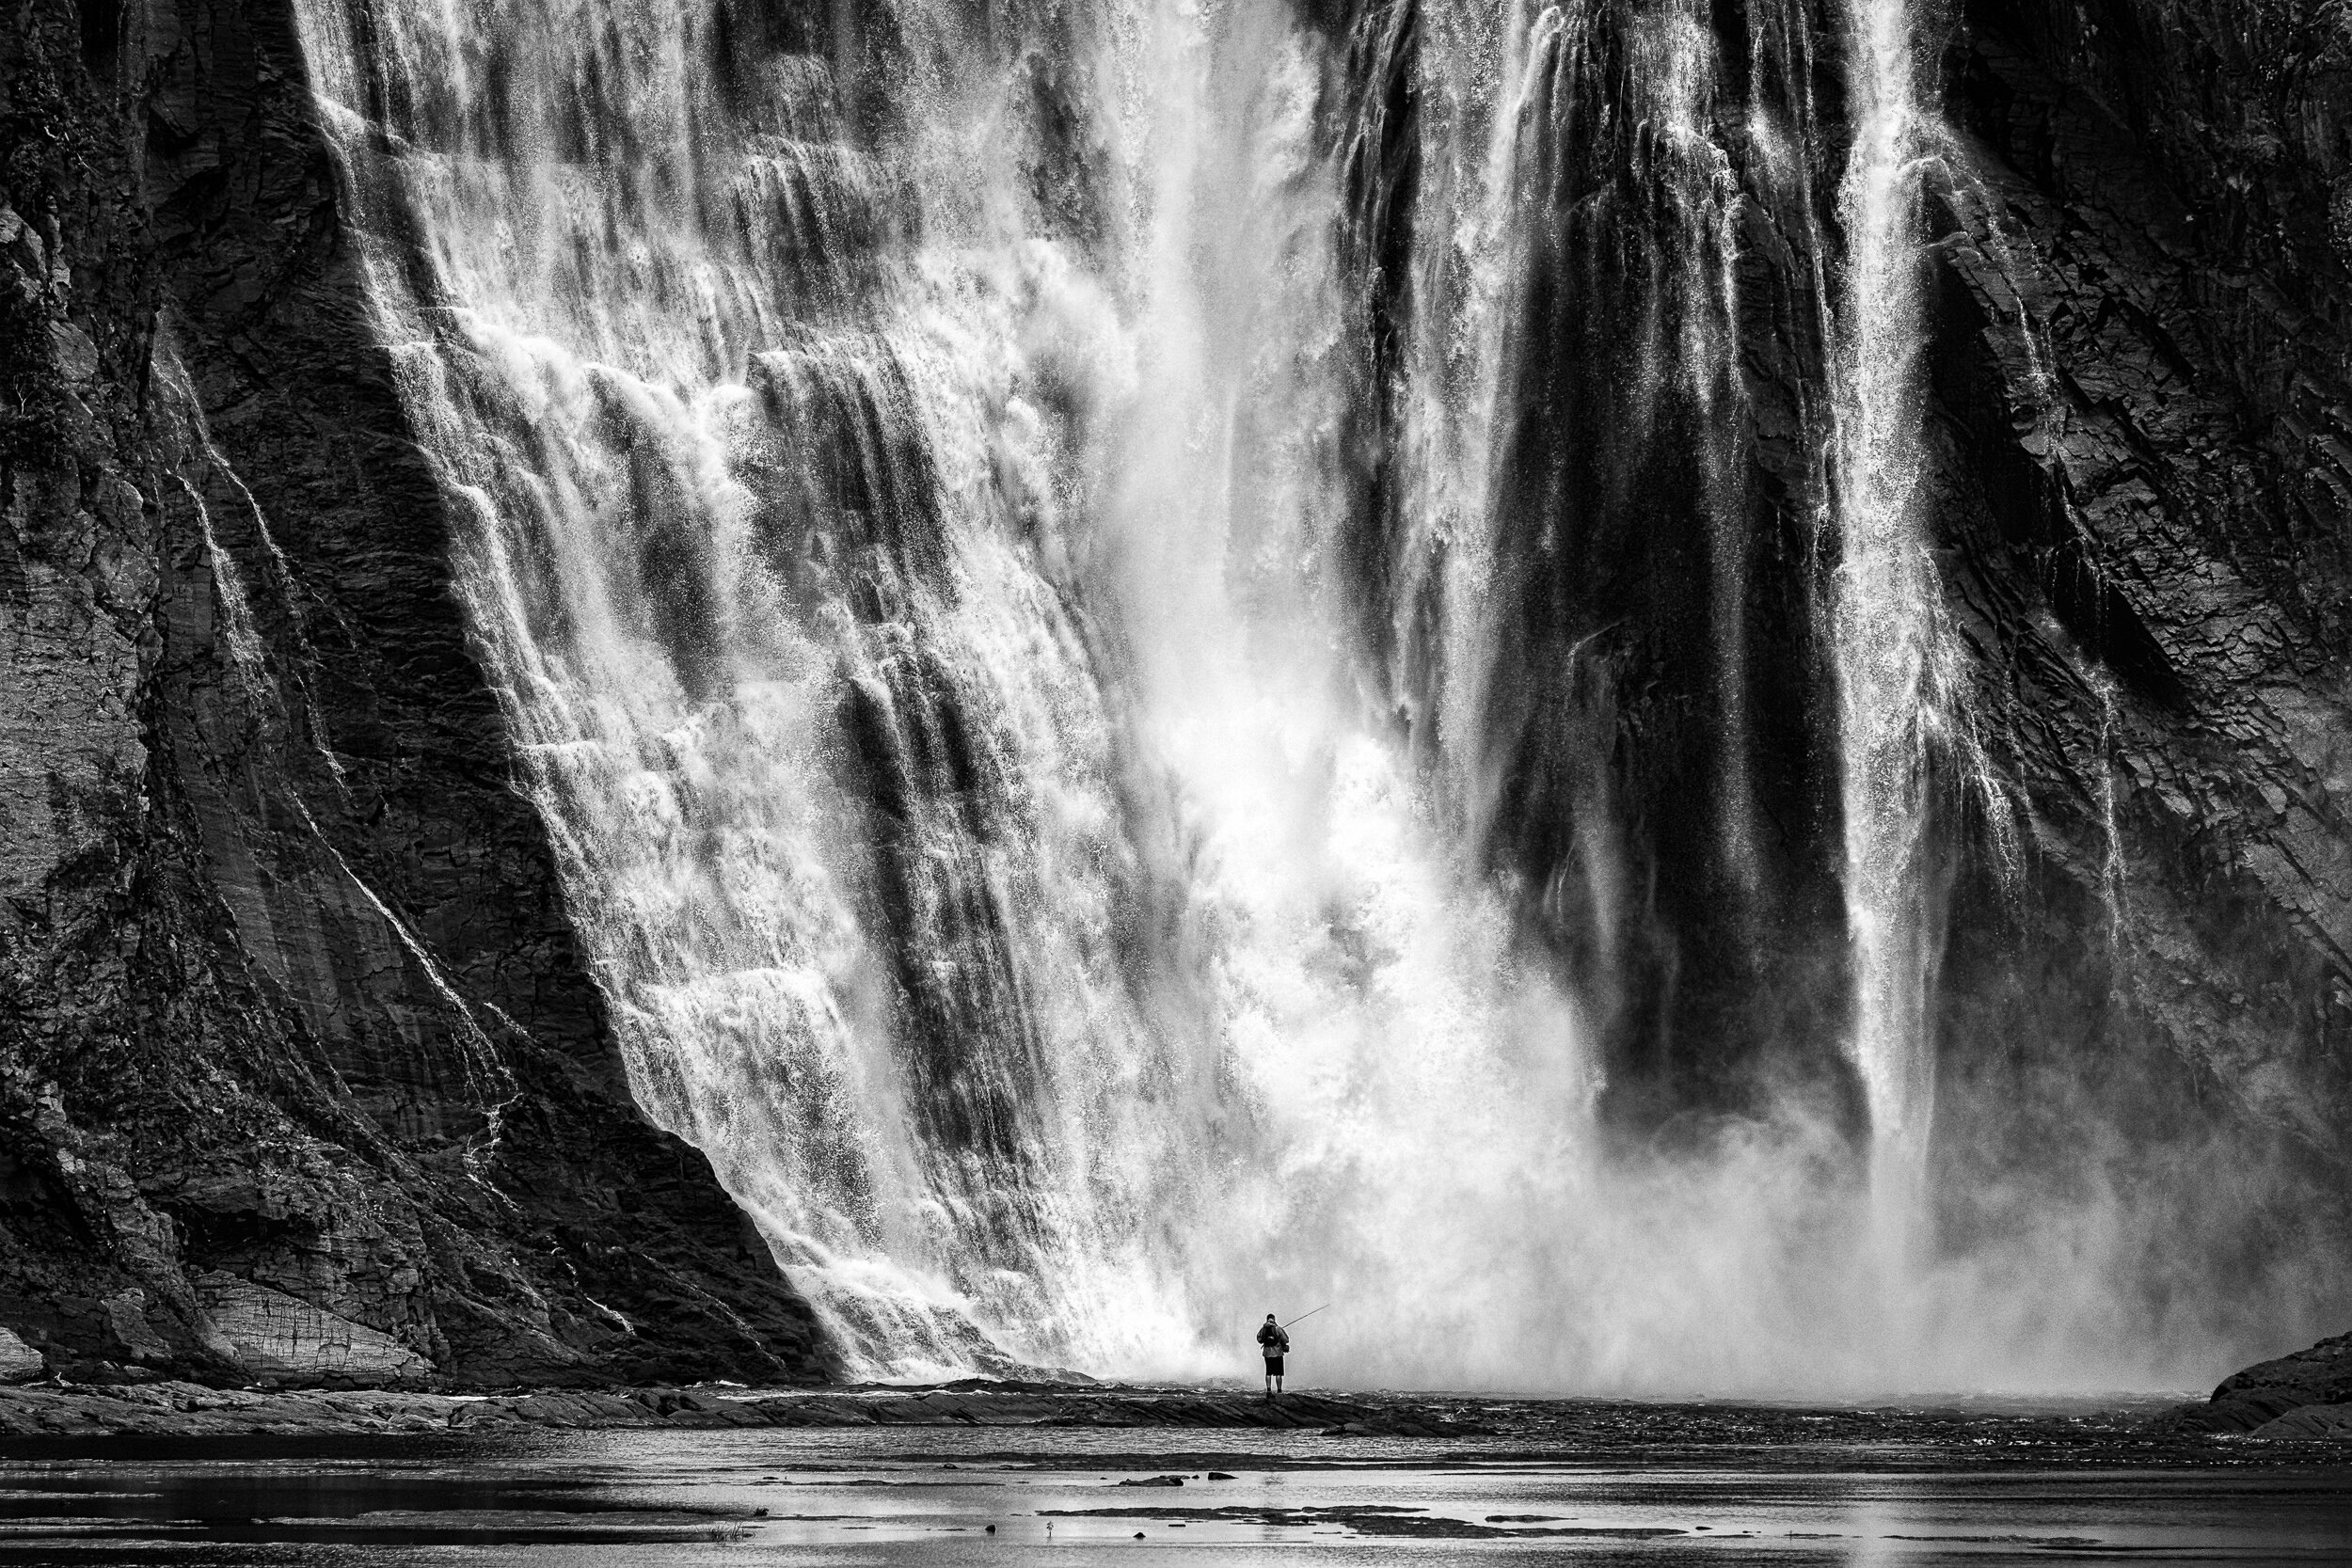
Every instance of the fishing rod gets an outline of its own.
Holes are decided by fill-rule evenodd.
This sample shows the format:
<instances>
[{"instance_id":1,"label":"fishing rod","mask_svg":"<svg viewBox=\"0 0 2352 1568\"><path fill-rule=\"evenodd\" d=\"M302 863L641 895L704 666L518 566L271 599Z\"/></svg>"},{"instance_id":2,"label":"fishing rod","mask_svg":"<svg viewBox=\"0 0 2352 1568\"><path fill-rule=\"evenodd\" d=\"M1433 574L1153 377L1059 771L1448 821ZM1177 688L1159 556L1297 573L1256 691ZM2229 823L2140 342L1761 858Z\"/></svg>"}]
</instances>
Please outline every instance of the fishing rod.
<instances>
[{"instance_id":1,"label":"fishing rod","mask_svg":"<svg viewBox=\"0 0 2352 1568\"><path fill-rule=\"evenodd\" d=\"M1327 1303L1298 1317L1279 1325L1285 1329L1290 1326L1327 1308L1330 1303Z\"/></svg>"}]
</instances>

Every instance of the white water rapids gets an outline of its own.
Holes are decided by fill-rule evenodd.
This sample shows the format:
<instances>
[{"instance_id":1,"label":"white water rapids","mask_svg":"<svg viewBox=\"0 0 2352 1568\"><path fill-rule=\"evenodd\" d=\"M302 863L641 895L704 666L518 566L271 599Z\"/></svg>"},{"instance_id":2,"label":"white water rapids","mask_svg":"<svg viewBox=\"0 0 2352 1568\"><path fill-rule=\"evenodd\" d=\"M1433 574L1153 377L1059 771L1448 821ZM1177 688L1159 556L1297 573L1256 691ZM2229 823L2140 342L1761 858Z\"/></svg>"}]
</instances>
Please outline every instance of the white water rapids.
<instances>
[{"instance_id":1,"label":"white water rapids","mask_svg":"<svg viewBox=\"0 0 2352 1568\"><path fill-rule=\"evenodd\" d=\"M1695 1156L1614 1148L1599 1127L1584 1004L1514 942L1512 908L1469 847L1498 805L1475 720L1513 651L1491 609L1498 540L1523 525L1492 483L1529 240L1526 138L1565 116L1593 7L1435 0L1415 13L1421 203L1402 376L1405 604L1444 658L1438 735L1417 755L1356 654L1341 551L1343 434L1353 381L1334 44L1279 0L905 5L825 33L722 0L303 0L304 46L345 174L373 308L453 511L455 578L644 1105L703 1149L863 1370L901 1377L1023 1362L1180 1375L1243 1370L1260 1315L1335 1300L1311 1341L1319 1379L1624 1389L2144 1380L2167 1352L2120 1343L2095 1265L2040 1278L2031 1253L1885 1269L1836 1132L1793 1117L1717 1139ZM1906 508L1916 407L1915 47L1900 0L1856 0L1848 40L1815 40L1800 8L1757 8L1751 71L1810 75L1814 52L1842 55L1859 115L1840 206L1854 251L1836 302L1814 232L1815 307L1838 315L1836 414L1820 432L1833 490L1858 1062L1883 1161L1915 1174L1926 1137L1933 916L1920 879L1927 738L1939 723L1934 576ZM1707 408L1736 402L1733 186L1705 7L1661 2L1624 23L1676 221L1675 331L1648 360ZM1745 545L1730 507L1712 522L1720 683L1739 724ZM1756 110L1746 145L1793 191L1818 164L1808 85ZM1717 820L1733 861L1756 832L1743 778L1726 781ZM2044 1239L2054 1255L2096 1258L2096 1219Z\"/></svg>"}]
</instances>

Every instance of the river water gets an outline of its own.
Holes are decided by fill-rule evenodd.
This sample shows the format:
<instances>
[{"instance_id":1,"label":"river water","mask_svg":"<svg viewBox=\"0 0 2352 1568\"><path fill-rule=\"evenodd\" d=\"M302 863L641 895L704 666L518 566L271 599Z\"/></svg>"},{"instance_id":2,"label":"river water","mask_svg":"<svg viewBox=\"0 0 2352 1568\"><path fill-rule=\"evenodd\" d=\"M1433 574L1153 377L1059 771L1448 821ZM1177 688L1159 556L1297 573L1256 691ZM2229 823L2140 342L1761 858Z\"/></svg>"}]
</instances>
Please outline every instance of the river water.
<instances>
[{"instance_id":1,"label":"river water","mask_svg":"<svg viewBox=\"0 0 2352 1568\"><path fill-rule=\"evenodd\" d=\"M1432 1440L1256 1432L999 1428L532 1433L515 1437L21 1441L0 1449L0 1563L644 1565L896 1562L949 1564L1183 1556L1228 1563L1518 1560L1664 1563L2004 1563L2122 1555L2142 1562L2341 1563L2352 1560L2352 1469L2342 1449L2146 1435L2143 1408L2058 1404L1851 1409L1564 1402L1488 1407L1511 1435ZM1183 1486L1121 1484L1172 1474Z\"/></svg>"}]
</instances>

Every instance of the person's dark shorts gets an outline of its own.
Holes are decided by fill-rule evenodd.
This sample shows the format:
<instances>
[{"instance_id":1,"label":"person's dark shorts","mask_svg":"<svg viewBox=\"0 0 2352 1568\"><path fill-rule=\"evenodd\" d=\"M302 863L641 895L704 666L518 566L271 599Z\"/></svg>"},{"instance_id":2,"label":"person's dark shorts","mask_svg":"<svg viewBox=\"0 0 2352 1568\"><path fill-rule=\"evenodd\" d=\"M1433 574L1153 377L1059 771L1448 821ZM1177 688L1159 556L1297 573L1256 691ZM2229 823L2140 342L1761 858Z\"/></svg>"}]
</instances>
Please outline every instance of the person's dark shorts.
<instances>
[{"instance_id":1,"label":"person's dark shorts","mask_svg":"<svg viewBox=\"0 0 2352 1568\"><path fill-rule=\"evenodd\" d=\"M1282 1376L1284 1369L1283 1357L1279 1354L1264 1357L1265 1375L1275 1377Z\"/></svg>"}]
</instances>

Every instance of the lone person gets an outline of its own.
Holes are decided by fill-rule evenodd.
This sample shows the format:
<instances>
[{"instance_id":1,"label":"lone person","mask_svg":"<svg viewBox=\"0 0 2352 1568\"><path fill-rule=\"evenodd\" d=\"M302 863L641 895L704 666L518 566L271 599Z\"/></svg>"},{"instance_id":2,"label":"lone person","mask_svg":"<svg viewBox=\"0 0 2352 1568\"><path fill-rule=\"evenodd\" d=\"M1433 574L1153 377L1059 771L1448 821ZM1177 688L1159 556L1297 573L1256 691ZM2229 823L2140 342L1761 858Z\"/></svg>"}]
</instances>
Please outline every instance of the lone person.
<instances>
[{"instance_id":1,"label":"lone person","mask_svg":"<svg viewBox=\"0 0 2352 1568\"><path fill-rule=\"evenodd\" d=\"M1289 1346L1289 1335L1273 1313L1269 1313L1256 1337L1263 1356L1266 1384L1266 1397L1271 1400L1280 1392L1284 1370L1284 1355Z\"/></svg>"}]
</instances>

